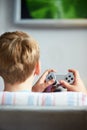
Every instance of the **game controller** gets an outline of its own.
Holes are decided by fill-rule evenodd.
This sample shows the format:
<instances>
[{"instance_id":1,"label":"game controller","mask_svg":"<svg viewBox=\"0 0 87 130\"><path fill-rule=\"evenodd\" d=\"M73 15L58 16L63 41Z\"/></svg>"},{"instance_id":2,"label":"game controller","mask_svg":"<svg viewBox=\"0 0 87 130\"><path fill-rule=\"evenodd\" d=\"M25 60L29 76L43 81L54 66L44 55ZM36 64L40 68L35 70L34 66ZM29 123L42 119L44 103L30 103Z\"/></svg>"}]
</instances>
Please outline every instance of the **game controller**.
<instances>
[{"instance_id":1,"label":"game controller","mask_svg":"<svg viewBox=\"0 0 87 130\"><path fill-rule=\"evenodd\" d=\"M64 91L65 90L63 86L60 86L62 85L58 82L61 80L63 80L69 83L69 84L73 84L74 80L74 74L71 72L67 73L69 74L63 75L58 75L53 72L51 72L47 75L46 80L46 82L52 79L54 79L54 83L50 86L46 88L45 92L50 92L53 87L55 91L55 92L60 91Z\"/></svg>"}]
</instances>

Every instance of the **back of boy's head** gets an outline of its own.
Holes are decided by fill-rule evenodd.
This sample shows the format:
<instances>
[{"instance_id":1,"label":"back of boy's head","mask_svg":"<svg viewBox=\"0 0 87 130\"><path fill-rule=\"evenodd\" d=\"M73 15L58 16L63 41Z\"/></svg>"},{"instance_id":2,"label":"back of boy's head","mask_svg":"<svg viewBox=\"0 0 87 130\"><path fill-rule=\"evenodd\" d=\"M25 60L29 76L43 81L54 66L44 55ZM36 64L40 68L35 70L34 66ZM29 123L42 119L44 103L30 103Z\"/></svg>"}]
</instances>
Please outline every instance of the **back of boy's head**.
<instances>
[{"instance_id":1,"label":"back of boy's head","mask_svg":"<svg viewBox=\"0 0 87 130\"><path fill-rule=\"evenodd\" d=\"M18 82L23 82L31 75L34 70L35 66L39 60L39 47L37 41L29 35L23 32L17 31L13 32L7 32L1 35L0 38L0 76L2 76L5 82L12 84L14 84Z\"/></svg>"}]
</instances>

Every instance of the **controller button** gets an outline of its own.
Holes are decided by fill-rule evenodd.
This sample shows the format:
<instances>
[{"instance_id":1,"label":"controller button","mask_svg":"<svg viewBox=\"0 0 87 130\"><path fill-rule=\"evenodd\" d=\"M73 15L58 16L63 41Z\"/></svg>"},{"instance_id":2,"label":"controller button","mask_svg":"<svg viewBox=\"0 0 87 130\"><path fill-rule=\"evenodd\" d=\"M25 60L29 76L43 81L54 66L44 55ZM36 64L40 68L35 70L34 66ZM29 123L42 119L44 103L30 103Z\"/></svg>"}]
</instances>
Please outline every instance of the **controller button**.
<instances>
[{"instance_id":1,"label":"controller button","mask_svg":"<svg viewBox=\"0 0 87 130\"><path fill-rule=\"evenodd\" d=\"M67 81L70 83L70 80Z\"/></svg>"},{"instance_id":2,"label":"controller button","mask_svg":"<svg viewBox=\"0 0 87 130\"><path fill-rule=\"evenodd\" d=\"M65 79L68 80L67 76Z\"/></svg>"},{"instance_id":3,"label":"controller button","mask_svg":"<svg viewBox=\"0 0 87 130\"><path fill-rule=\"evenodd\" d=\"M70 77L71 77L71 75L67 76Z\"/></svg>"},{"instance_id":4,"label":"controller button","mask_svg":"<svg viewBox=\"0 0 87 130\"><path fill-rule=\"evenodd\" d=\"M73 80L73 78L70 79Z\"/></svg>"}]
</instances>

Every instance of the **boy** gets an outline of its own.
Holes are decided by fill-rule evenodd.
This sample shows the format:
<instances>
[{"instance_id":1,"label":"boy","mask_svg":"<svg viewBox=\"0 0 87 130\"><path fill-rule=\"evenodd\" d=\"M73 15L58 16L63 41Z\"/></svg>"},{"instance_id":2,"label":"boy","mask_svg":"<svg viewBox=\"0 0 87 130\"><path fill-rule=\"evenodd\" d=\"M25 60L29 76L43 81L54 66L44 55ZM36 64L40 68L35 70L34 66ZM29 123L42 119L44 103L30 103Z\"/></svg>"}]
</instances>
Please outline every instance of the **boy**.
<instances>
[{"instance_id":1,"label":"boy","mask_svg":"<svg viewBox=\"0 0 87 130\"><path fill-rule=\"evenodd\" d=\"M9 92L16 91L24 91L42 92L46 89L45 88L54 83L54 80L51 80L47 82L45 82L46 76L51 72L55 70L51 69L50 69L44 72L44 73L33 87L33 82L35 75L39 75L40 73L40 62L39 60L40 56L40 52L39 48L38 43L34 38L27 34L23 32L17 31L13 32L7 32L1 35L0 38L0 76L2 76L4 80L4 87L5 85L4 91L11 91ZM69 84L63 81L60 81L60 83L70 91L80 91L86 93L86 89L83 84L77 71L75 70L68 70L74 73L75 77L75 81L73 85L69 85Z\"/></svg>"},{"instance_id":2,"label":"boy","mask_svg":"<svg viewBox=\"0 0 87 130\"><path fill-rule=\"evenodd\" d=\"M40 64L39 60L40 54L39 47L37 42L34 38L27 34L23 32L17 31L15 32L7 32L0 36L0 76L2 76L4 80L4 87L5 85L4 91L32 91L32 85L34 78L35 75L39 75L40 73ZM46 85L39 91L43 91L45 88L47 86L53 83L53 81L48 82L50 83L46 83ZM47 74L51 71L54 71L50 69L51 70L46 71L46 75Z\"/></svg>"}]
</instances>

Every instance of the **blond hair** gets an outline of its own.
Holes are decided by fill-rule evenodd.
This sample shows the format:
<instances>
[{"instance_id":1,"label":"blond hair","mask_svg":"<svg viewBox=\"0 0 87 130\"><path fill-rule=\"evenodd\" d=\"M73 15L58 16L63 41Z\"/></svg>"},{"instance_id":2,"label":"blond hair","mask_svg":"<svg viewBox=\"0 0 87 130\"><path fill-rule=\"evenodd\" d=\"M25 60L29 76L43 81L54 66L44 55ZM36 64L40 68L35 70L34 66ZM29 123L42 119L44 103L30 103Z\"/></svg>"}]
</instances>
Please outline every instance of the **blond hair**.
<instances>
[{"instance_id":1,"label":"blond hair","mask_svg":"<svg viewBox=\"0 0 87 130\"><path fill-rule=\"evenodd\" d=\"M0 38L0 76L2 76L5 82L12 84L19 82L22 82L26 80L32 73L35 67L35 66L39 59L39 48L38 44L36 40L26 33L18 31L14 31L16 32L7 32L1 35Z\"/></svg>"}]
</instances>

